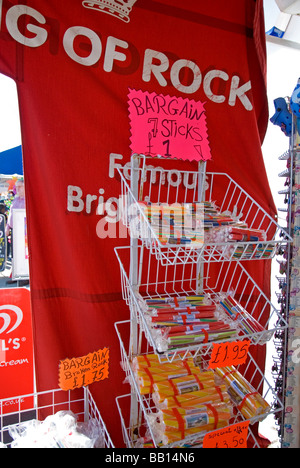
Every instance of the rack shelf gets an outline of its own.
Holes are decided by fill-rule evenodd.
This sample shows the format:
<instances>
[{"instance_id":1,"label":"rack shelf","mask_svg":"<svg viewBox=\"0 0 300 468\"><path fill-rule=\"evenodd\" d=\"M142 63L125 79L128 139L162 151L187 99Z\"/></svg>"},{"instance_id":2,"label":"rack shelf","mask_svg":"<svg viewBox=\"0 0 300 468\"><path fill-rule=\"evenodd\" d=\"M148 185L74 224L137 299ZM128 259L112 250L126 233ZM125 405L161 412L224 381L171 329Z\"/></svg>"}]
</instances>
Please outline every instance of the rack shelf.
<instances>
[{"instance_id":1,"label":"rack shelf","mask_svg":"<svg viewBox=\"0 0 300 468\"><path fill-rule=\"evenodd\" d=\"M276 329L286 330L287 324L277 310L260 289L240 262L231 262L225 261L218 263L216 270L215 265L206 264L202 272L203 278L199 276L199 271L196 265L192 264L184 265L180 264L175 266L169 265L164 266L156 260L155 256L140 246L138 263L140 267L138 273L139 281L135 288L130 281L130 272L126 268L124 259L128 257L128 247L115 248L115 251L119 262L121 274L121 281L123 288L123 297L143 330L147 339L154 350L165 359L173 360L179 355L184 357L187 352L192 351L197 355L205 350L211 350L213 343L205 341L201 343L189 344L175 348L164 348L167 339L162 339L162 333L151 327L149 320L149 312L146 301L162 298L170 299L176 297L204 294L214 304L218 306L220 297L229 294L238 301L249 314L259 322L266 323L260 331L247 333L242 329L238 328L237 333L230 338L220 339L216 342L226 342L247 339L253 344L258 345L264 344L272 338L275 328L270 328L269 325L280 319ZM230 324L235 328L236 322L229 320Z\"/></svg>"},{"instance_id":2,"label":"rack shelf","mask_svg":"<svg viewBox=\"0 0 300 468\"><path fill-rule=\"evenodd\" d=\"M131 236L140 240L156 257L163 264L210 262L218 262L224 260L256 260L273 258L276 252L276 247L280 244L292 241L289 236L263 208L234 181L231 177L224 173L212 173L168 170L151 166L146 166L145 161L143 166L132 172L138 183L137 191L139 195L135 196L127 181L126 176L131 178L131 173L118 169L121 180L121 205L122 221L128 228ZM194 227L191 232L195 242L186 243L184 230L179 228L179 236L175 236L177 244L172 236L169 223L159 225L155 219L158 207L174 207L179 204L183 207L192 204L198 203L199 199L203 201L204 219L202 217L204 234L203 238L198 234L198 230ZM250 230L263 231L264 240L229 241L222 239L222 235L218 234L219 240L214 240L216 227L220 227L217 221L205 215L207 202L214 203L217 207L218 213L238 221L243 221Z\"/></svg>"},{"instance_id":3,"label":"rack shelf","mask_svg":"<svg viewBox=\"0 0 300 468\"><path fill-rule=\"evenodd\" d=\"M124 441L129 448L140 448L143 440L147 434L147 441L154 447L166 447L170 448L179 447L184 447L197 444L201 446L203 438L207 433L200 430L197 433L171 443L163 443L153 427L153 422L158 416L158 410L152 397L152 394L141 394L132 368L132 361L134 357L131 350L130 342L128 342L128 331L131 325L130 321L124 321L115 324L116 331L119 338L122 362L122 368L126 374L126 380L130 383L132 391L131 395L125 395L121 396L116 399L122 425ZM264 391L263 397L270 405L270 409L268 413L261 416L255 417L250 420L249 442L250 446L259 447L259 443L256 438L251 428L256 423L282 410L282 404L276 393L259 368L251 354L249 353L246 367L242 372L247 373L251 368L249 383L259 389L263 387ZM124 419L123 411L124 401L129 401L134 396L137 400L137 424L131 426L129 421ZM148 354L154 352L146 339L143 332L139 327L139 342L138 346L139 350L139 356ZM239 409L235 407L229 424L235 424L245 420Z\"/></svg>"}]
</instances>

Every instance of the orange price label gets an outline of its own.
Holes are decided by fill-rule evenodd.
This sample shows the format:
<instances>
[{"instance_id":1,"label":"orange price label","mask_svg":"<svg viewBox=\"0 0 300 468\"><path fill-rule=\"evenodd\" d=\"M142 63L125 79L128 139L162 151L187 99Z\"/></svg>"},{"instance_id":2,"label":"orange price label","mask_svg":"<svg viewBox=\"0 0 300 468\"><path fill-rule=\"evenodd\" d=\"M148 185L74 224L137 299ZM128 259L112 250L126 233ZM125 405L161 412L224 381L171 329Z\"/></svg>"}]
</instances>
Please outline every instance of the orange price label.
<instances>
[{"instance_id":1,"label":"orange price label","mask_svg":"<svg viewBox=\"0 0 300 468\"><path fill-rule=\"evenodd\" d=\"M220 367L233 366L244 364L247 358L250 344L249 339L244 341L231 342L221 343L214 343L210 361L208 369L212 369Z\"/></svg>"},{"instance_id":2,"label":"orange price label","mask_svg":"<svg viewBox=\"0 0 300 468\"><path fill-rule=\"evenodd\" d=\"M108 378L109 372L109 351L108 347L79 358L67 359L60 361L59 370L59 386L61 389L66 391L87 386L95 382Z\"/></svg>"},{"instance_id":3,"label":"orange price label","mask_svg":"<svg viewBox=\"0 0 300 468\"><path fill-rule=\"evenodd\" d=\"M247 443L248 433L250 421L246 421L244 422L230 426L224 428L207 434L206 435L203 442L203 448L218 448L222 449L227 448L247 448Z\"/></svg>"}]
</instances>

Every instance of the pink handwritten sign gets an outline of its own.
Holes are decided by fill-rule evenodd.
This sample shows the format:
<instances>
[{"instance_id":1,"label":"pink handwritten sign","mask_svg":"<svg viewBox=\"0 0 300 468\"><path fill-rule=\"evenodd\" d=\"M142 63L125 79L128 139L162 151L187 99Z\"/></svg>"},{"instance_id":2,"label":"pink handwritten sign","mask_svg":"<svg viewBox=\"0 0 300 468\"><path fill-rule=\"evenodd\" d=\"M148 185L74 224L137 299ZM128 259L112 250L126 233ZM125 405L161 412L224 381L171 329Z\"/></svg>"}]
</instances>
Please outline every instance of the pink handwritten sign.
<instances>
[{"instance_id":1,"label":"pink handwritten sign","mask_svg":"<svg viewBox=\"0 0 300 468\"><path fill-rule=\"evenodd\" d=\"M208 138L205 109L203 103L188 99L177 97L167 96L130 89L128 97L129 103L129 113L131 128L131 143L130 147L133 153L187 160L206 161L211 159L211 153Z\"/></svg>"}]
</instances>

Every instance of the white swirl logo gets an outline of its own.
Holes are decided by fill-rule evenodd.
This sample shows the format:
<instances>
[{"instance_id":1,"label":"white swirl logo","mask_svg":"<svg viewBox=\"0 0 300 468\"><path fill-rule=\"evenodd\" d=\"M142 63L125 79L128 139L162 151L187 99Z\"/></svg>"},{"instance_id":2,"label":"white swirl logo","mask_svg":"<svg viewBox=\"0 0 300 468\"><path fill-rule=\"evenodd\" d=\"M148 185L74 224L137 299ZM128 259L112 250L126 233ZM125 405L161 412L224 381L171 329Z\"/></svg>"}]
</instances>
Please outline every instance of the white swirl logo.
<instances>
[{"instance_id":1,"label":"white swirl logo","mask_svg":"<svg viewBox=\"0 0 300 468\"><path fill-rule=\"evenodd\" d=\"M13 312L13 314L11 314L4 312L0 312L0 318L5 322L0 330L0 335L5 332L8 334L13 332L13 331L17 329L22 322L23 318L23 314L22 310L18 307L13 305L3 305L5 306L0 306L0 311L4 310ZM14 314L16 316L16 320L15 322L12 318Z\"/></svg>"}]
</instances>

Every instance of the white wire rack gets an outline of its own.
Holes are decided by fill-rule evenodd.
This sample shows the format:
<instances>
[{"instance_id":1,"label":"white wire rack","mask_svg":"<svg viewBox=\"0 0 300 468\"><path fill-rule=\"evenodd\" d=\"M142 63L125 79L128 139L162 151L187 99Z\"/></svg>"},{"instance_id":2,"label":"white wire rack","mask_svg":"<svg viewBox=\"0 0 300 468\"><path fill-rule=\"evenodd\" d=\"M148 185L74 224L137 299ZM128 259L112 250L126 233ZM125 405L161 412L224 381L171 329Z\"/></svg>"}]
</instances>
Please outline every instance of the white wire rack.
<instances>
[{"instance_id":1,"label":"white wire rack","mask_svg":"<svg viewBox=\"0 0 300 468\"><path fill-rule=\"evenodd\" d=\"M241 187L228 175L224 173L205 173L205 166L200 166L199 172L182 170L168 170L158 166L147 166L145 157L137 154L138 166L131 170L118 169L121 180L121 199L120 208L123 223L128 227L131 237L139 239L163 264L190 263L202 261L216 262L222 260L256 260L273 258L276 251L276 245L293 241L284 229ZM204 244L181 244L175 245L169 242L164 243L161 236L154 227L141 202L148 202L159 205L168 205L193 203L202 201L215 202L220 213L225 213L237 217L247 224L249 229L263 230L265 234L264 241L236 242L217 242L209 240L204 240ZM133 190L130 179L137 180ZM206 228L214 226L206 224Z\"/></svg>"},{"instance_id":2,"label":"white wire rack","mask_svg":"<svg viewBox=\"0 0 300 468\"><path fill-rule=\"evenodd\" d=\"M146 436L154 448L161 447L160 442L156 437L152 427L152 423L156 413L157 409L152 399L152 394L141 395L138 385L135 379L131 364L134 357L129 336L130 321L116 322L115 327L119 339L120 345L122 363L122 367L126 374L127 379L131 385L132 393L129 395L124 395L116 398L116 401L120 417L124 441L128 448L140 448L141 440ZM249 353L246 365L243 369L242 373L247 376L248 382L259 392L263 388L263 398L270 404L270 411L266 415L250 419L250 428L248 438L249 447L260 448L259 440L258 442L251 427L254 424L282 410L282 403L250 353ZM205 434L197 433L184 439L164 446L169 448L182 447L199 442L200 447ZM138 355L148 354L154 352L146 339L143 330L139 327L138 351ZM126 419L127 409L134 394L137 404L136 418L134 424L130 421ZM234 412L230 424L235 424L245 419L238 409L234 407Z\"/></svg>"},{"instance_id":3,"label":"white wire rack","mask_svg":"<svg viewBox=\"0 0 300 468\"><path fill-rule=\"evenodd\" d=\"M162 265L155 256L141 245L138 249L138 265L137 284L131 284L130 279L130 268L127 262L129 247L121 247L114 249L120 266L123 297L130 309L133 317L137 320L150 344L157 354L163 358L171 361L179 355L184 357L191 351L196 354L202 353L204 348L208 354L211 350L214 343L197 343L193 345L188 345L162 351L157 340L157 332L151 328L147 319L147 312L146 299L168 298L193 295L203 293L211 299L213 303L218 303L220 295L228 293L238 301L250 315L263 325L263 331L247 334L240 329L238 336L218 341L230 342L247 338L253 344L263 345L271 339L275 331L274 325L276 322L276 330L287 330L287 324L277 310L251 277L245 267L239 262L230 262L226 261L204 265L200 271L196 264Z\"/></svg>"},{"instance_id":4,"label":"white wire rack","mask_svg":"<svg viewBox=\"0 0 300 468\"><path fill-rule=\"evenodd\" d=\"M14 426L18 426L25 422L33 420L44 421L48 416L53 415L60 411L72 411L78 419L78 422L87 422L93 419L98 423L101 433L101 437L104 447L109 448L114 448L114 445L108 432L99 410L88 387L84 387L73 391L65 391L58 389L42 392L37 392L30 394L0 400L0 442L9 447L12 441L9 431L10 427ZM8 411L12 403L16 409L12 412Z\"/></svg>"}]
</instances>

